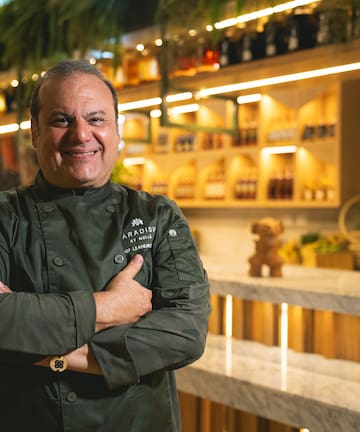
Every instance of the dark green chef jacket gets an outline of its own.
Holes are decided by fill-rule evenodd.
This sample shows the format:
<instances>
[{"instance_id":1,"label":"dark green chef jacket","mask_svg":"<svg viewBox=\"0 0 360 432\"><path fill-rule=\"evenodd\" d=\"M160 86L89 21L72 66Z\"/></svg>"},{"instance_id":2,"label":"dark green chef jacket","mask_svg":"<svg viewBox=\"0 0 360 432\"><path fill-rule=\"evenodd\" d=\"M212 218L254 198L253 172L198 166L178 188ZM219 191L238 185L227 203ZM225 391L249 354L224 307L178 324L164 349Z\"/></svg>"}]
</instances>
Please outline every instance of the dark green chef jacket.
<instances>
[{"instance_id":1,"label":"dark green chef jacket","mask_svg":"<svg viewBox=\"0 0 360 432\"><path fill-rule=\"evenodd\" d=\"M132 190L109 182L102 187L83 190L64 190L47 185L40 172L34 185L15 191L0 193L0 280L17 293L0 294L0 432L36 431L41 432L169 432L180 431L180 423L174 369L185 366L200 357L204 349L209 311L209 293L207 279L187 223L178 207L166 198ZM93 292L103 290L112 278L121 270L137 252L144 256L144 264L134 279L153 291L153 310L134 324L114 327L95 333L96 312ZM86 343L90 344L104 376L96 376L68 371L58 373L32 364L46 356L67 353Z\"/></svg>"}]
</instances>

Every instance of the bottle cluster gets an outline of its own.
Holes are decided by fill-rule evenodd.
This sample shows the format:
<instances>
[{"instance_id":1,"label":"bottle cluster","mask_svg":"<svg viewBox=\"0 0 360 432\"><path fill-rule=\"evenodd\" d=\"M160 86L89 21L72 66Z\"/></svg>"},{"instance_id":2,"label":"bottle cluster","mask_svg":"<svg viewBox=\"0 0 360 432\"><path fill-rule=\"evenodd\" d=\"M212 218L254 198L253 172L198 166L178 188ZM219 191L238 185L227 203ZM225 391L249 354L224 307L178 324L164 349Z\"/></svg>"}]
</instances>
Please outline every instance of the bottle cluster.
<instances>
[{"instance_id":1,"label":"bottle cluster","mask_svg":"<svg viewBox=\"0 0 360 432\"><path fill-rule=\"evenodd\" d=\"M335 135L335 123L321 123L317 125L311 124L306 124L303 129L301 137L303 141L316 139L327 138L333 138Z\"/></svg>"},{"instance_id":2,"label":"bottle cluster","mask_svg":"<svg viewBox=\"0 0 360 432\"><path fill-rule=\"evenodd\" d=\"M150 192L154 194L168 195L168 182L164 180L156 179L155 179L152 184L150 188Z\"/></svg>"},{"instance_id":3,"label":"bottle cluster","mask_svg":"<svg viewBox=\"0 0 360 432\"><path fill-rule=\"evenodd\" d=\"M179 179L176 185L175 190L175 198L178 199L194 199L195 197L195 187L196 189L195 179L189 176L187 177L183 177Z\"/></svg>"},{"instance_id":4,"label":"bottle cluster","mask_svg":"<svg viewBox=\"0 0 360 432\"><path fill-rule=\"evenodd\" d=\"M190 76L203 72L214 71L232 65L293 52L331 44L347 42L360 37L360 7L354 2L353 7L347 7L338 2L338 6L331 8L313 7L299 7L290 12L288 11L257 20L249 21L246 25L230 27L222 31L219 38L214 38L211 32L187 31L181 34L170 35L166 45L166 49L162 50L161 44L156 45L152 42L137 47L124 47L120 55L122 61L114 74L112 61L107 62L103 60L97 64L118 88L137 85L148 82L159 80L161 76L161 56L166 56L167 71L170 78L178 76Z\"/></svg>"},{"instance_id":5,"label":"bottle cluster","mask_svg":"<svg viewBox=\"0 0 360 432\"><path fill-rule=\"evenodd\" d=\"M336 197L335 187L326 179L321 179L320 181L314 182L307 182L304 187L302 193L302 200L309 202L313 202L334 201Z\"/></svg>"},{"instance_id":6,"label":"bottle cluster","mask_svg":"<svg viewBox=\"0 0 360 432\"><path fill-rule=\"evenodd\" d=\"M282 171L275 172L271 175L268 181L267 197L271 200L285 200L293 198L294 188L294 181L293 174L291 170L280 170Z\"/></svg>"},{"instance_id":7,"label":"bottle cluster","mask_svg":"<svg viewBox=\"0 0 360 432\"><path fill-rule=\"evenodd\" d=\"M209 173L205 186L204 191L204 198L208 200L221 200L225 198L225 184L226 186L225 173L221 169Z\"/></svg>"},{"instance_id":8,"label":"bottle cluster","mask_svg":"<svg viewBox=\"0 0 360 432\"><path fill-rule=\"evenodd\" d=\"M233 142L233 147L242 146L256 145L258 141L258 128L257 123L256 121L252 121L250 122L246 122L244 126L239 128L237 135L234 137Z\"/></svg>"},{"instance_id":9,"label":"bottle cluster","mask_svg":"<svg viewBox=\"0 0 360 432\"><path fill-rule=\"evenodd\" d=\"M250 172L240 175L236 180L234 188L234 198L241 200L255 200L257 196L257 177L256 172Z\"/></svg>"},{"instance_id":10,"label":"bottle cluster","mask_svg":"<svg viewBox=\"0 0 360 432\"><path fill-rule=\"evenodd\" d=\"M195 134L191 132L186 132L188 133L183 133L178 135L176 138L175 147L175 151L180 153L183 152L191 152L195 150L196 144L196 136Z\"/></svg>"}]
</instances>

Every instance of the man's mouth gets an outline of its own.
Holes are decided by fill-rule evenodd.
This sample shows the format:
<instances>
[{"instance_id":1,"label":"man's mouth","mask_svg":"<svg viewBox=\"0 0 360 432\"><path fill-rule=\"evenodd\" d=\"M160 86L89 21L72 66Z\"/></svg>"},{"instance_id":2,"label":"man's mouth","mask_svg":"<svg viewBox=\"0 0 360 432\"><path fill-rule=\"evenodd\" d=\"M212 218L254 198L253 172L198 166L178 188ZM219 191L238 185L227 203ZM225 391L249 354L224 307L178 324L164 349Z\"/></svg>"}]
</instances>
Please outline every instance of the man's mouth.
<instances>
[{"instance_id":1,"label":"man's mouth","mask_svg":"<svg viewBox=\"0 0 360 432\"><path fill-rule=\"evenodd\" d=\"M98 150L88 151L80 151L73 150L69 151L65 151L61 152L65 155L66 155L74 157L85 157L92 156L96 154Z\"/></svg>"}]
</instances>

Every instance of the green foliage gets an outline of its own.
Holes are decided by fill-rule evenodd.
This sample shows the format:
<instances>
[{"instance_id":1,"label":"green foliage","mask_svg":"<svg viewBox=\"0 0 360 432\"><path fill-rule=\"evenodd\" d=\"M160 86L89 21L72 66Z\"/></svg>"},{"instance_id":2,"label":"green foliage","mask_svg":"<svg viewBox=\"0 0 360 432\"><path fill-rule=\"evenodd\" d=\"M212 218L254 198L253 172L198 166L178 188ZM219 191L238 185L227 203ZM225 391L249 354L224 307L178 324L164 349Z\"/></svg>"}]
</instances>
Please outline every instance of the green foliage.
<instances>
[{"instance_id":1,"label":"green foliage","mask_svg":"<svg viewBox=\"0 0 360 432\"><path fill-rule=\"evenodd\" d=\"M115 165L113 169L111 174L111 178L110 178L112 182L122 184L126 183L126 180L131 176L131 172L129 170L124 164L122 161L118 161Z\"/></svg>"},{"instance_id":2,"label":"green foliage","mask_svg":"<svg viewBox=\"0 0 360 432\"><path fill-rule=\"evenodd\" d=\"M83 0L79 1L67 0L12 0L0 8L0 46L2 50L2 66L14 70L17 78L20 83L29 78L32 73L41 71L63 58L71 58L77 56L83 58L89 49L104 49L107 44L118 49L122 32L128 28L129 14L134 15L133 5L135 0ZM20 86L17 91L18 121L21 121L25 110L26 98ZM119 61L119 57L115 55L115 62ZM155 0L149 0L151 4Z\"/></svg>"}]
</instances>

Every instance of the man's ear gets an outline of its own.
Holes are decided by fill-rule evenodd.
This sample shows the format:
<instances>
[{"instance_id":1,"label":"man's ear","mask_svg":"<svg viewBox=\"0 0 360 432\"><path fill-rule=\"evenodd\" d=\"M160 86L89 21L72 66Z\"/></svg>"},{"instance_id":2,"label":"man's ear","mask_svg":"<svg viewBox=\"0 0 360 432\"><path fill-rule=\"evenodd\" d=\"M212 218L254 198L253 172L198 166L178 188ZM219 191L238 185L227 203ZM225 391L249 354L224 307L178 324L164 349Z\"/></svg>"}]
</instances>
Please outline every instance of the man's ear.
<instances>
[{"instance_id":1,"label":"man's ear","mask_svg":"<svg viewBox=\"0 0 360 432\"><path fill-rule=\"evenodd\" d=\"M37 148L38 128L38 126L37 123L33 120L35 119L31 118L31 134L32 144L35 149Z\"/></svg>"}]
</instances>

